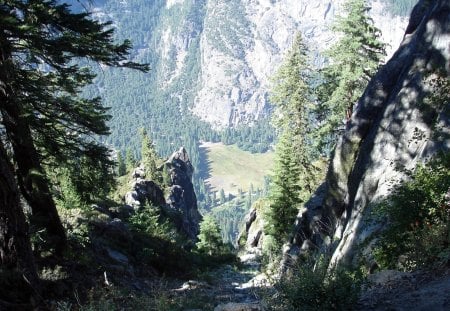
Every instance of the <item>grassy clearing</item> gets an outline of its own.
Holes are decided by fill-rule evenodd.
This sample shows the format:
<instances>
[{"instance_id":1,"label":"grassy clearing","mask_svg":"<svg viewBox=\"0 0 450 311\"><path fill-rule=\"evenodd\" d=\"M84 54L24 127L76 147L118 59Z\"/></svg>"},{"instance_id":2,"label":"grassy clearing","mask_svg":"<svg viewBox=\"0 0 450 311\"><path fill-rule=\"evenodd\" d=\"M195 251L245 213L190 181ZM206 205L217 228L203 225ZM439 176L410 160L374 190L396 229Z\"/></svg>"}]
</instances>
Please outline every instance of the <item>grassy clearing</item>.
<instances>
[{"instance_id":1,"label":"grassy clearing","mask_svg":"<svg viewBox=\"0 0 450 311\"><path fill-rule=\"evenodd\" d=\"M272 169L274 160L274 152L267 152L263 154L254 154L240 149L234 145L224 145L221 143L204 143L201 147L205 149L208 163L209 177L206 181L213 191L218 191L223 188L226 193L238 194L238 188L246 192L252 183L255 188L263 188L264 176L269 175Z\"/></svg>"}]
</instances>

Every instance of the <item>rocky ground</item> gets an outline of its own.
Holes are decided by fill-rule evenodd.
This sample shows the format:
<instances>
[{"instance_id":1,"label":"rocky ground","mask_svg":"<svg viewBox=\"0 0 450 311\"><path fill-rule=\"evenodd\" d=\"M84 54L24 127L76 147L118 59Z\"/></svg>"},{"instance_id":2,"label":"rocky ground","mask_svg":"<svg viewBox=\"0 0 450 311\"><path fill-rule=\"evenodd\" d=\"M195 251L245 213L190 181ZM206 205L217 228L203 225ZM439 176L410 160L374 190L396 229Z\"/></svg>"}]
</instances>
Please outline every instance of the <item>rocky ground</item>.
<instances>
[{"instance_id":1,"label":"rocky ground","mask_svg":"<svg viewBox=\"0 0 450 311\"><path fill-rule=\"evenodd\" d=\"M410 273L389 270L383 271L369 276L367 285L365 285L361 298L356 306L349 306L349 310L353 309L357 310L398 311L424 310L428 311L439 310L450 310L450 268ZM230 266L225 266L211 273L207 281L191 281L180 284L179 288L172 289L173 295L185 295L206 301L202 308L185 310L190 311L212 310L217 311L257 311L268 310L262 300L261 293L268 291L261 290L270 284L266 277L259 273L259 265L252 255L245 255L240 257L243 262L241 269L236 269Z\"/></svg>"},{"instance_id":2,"label":"rocky ground","mask_svg":"<svg viewBox=\"0 0 450 311\"><path fill-rule=\"evenodd\" d=\"M182 295L205 302L201 309L185 309L192 311L208 310L221 311L255 311L264 310L260 295L261 288L268 285L267 279L259 270L260 266L256 254L247 254L240 257L242 265L239 268L226 265L216 270L212 271L201 281L191 280L177 285L179 286L171 289L171 293L176 296Z\"/></svg>"},{"instance_id":3,"label":"rocky ground","mask_svg":"<svg viewBox=\"0 0 450 311\"><path fill-rule=\"evenodd\" d=\"M362 296L356 310L375 310L379 311L386 310L392 311L415 310L450 310L450 268L431 271L421 271L410 273L388 270L380 272L370 276L369 279L372 283L367 287Z\"/></svg>"}]
</instances>

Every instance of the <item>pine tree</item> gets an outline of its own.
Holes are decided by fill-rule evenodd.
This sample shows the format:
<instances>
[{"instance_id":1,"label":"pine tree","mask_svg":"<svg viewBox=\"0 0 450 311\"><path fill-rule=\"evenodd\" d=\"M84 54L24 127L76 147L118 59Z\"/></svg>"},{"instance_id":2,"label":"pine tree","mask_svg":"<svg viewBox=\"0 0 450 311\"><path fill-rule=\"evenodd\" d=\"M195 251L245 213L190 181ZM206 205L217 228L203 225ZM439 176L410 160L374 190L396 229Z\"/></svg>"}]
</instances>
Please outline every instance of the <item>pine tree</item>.
<instances>
[{"instance_id":1,"label":"pine tree","mask_svg":"<svg viewBox=\"0 0 450 311\"><path fill-rule=\"evenodd\" d=\"M114 167L110 167L110 162L103 162L101 158L91 157L84 155L80 155L79 157L69 161L66 169L69 173L68 175L74 187L74 189L80 198L82 204L86 205L100 199L105 199L112 189L114 189L115 184Z\"/></svg>"},{"instance_id":2,"label":"pine tree","mask_svg":"<svg viewBox=\"0 0 450 311\"><path fill-rule=\"evenodd\" d=\"M212 203L212 205L215 206L217 202L217 191L213 191L212 194L212 199L211 197Z\"/></svg>"},{"instance_id":3,"label":"pine tree","mask_svg":"<svg viewBox=\"0 0 450 311\"><path fill-rule=\"evenodd\" d=\"M287 238L290 229L300 206L311 191L310 171L312 170L312 156L310 136L309 116L312 105L312 97L308 83L308 75L309 69L307 64L306 47L303 42L300 33L295 38L292 48L289 52L285 61L277 72L273 80L275 84L271 92L271 101L275 106L274 122L280 133L280 138L277 144L275 165L270 194L270 205L266 215L266 233L270 235L280 244Z\"/></svg>"},{"instance_id":4,"label":"pine tree","mask_svg":"<svg viewBox=\"0 0 450 311\"><path fill-rule=\"evenodd\" d=\"M308 116L306 111L310 108L312 99L310 90L307 81L310 70L307 63L307 49L299 32L295 38L291 49L288 53L285 61L280 67L272 79L273 86L270 92L270 102L275 105L275 111L273 119L275 125L279 132L288 129L292 129L294 135L302 135L306 133L306 129L308 125Z\"/></svg>"},{"instance_id":5,"label":"pine tree","mask_svg":"<svg viewBox=\"0 0 450 311\"><path fill-rule=\"evenodd\" d=\"M125 162L126 170L127 172L131 172L136 166L136 162L135 157L134 157L131 149L129 148L126 149L125 158Z\"/></svg>"},{"instance_id":6,"label":"pine tree","mask_svg":"<svg viewBox=\"0 0 450 311\"><path fill-rule=\"evenodd\" d=\"M1 124L12 147L14 160L17 165L16 176L21 193L32 209L31 224L38 230L45 229L56 254L61 254L66 245L65 232L58 215L43 165L43 159L47 165L65 165L72 159L83 155L89 158L99 159L98 163L114 165L109 159L109 150L93 139L94 135L104 135L108 133L106 109L101 103L99 98L87 99L79 95L82 87L92 82L94 76L90 70L77 65L81 59L87 59L107 65L147 70L146 66L126 61L126 57L131 45L127 40L121 44L114 44L111 23L100 23L92 19L89 13L72 13L69 5L53 0L39 0L33 1L11 0L0 4L0 80L1 84L0 101Z\"/></svg>"},{"instance_id":7,"label":"pine tree","mask_svg":"<svg viewBox=\"0 0 450 311\"><path fill-rule=\"evenodd\" d=\"M243 199L244 198L244 194L241 188L238 188L238 198Z\"/></svg>"},{"instance_id":8,"label":"pine tree","mask_svg":"<svg viewBox=\"0 0 450 311\"><path fill-rule=\"evenodd\" d=\"M83 206L83 201L79 192L71 177L72 177L70 171L66 168L62 168L58 170L58 174L57 178L55 178L58 182L58 194L56 198L59 206L61 206L68 209L73 208L79 208Z\"/></svg>"},{"instance_id":9,"label":"pine tree","mask_svg":"<svg viewBox=\"0 0 450 311\"><path fill-rule=\"evenodd\" d=\"M220 204L224 204L226 202L226 198L225 193L223 188L221 188L220 191Z\"/></svg>"},{"instance_id":10,"label":"pine tree","mask_svg":"<svg viewBox=\"0 0 450 311\"><path fill-rule=\"evenodd\" d=\"M200 224L200 232L198 236L199 242L196 244L198 251L206 253L210 255L218 255L223 245L223 242L219 227L215 220L211 215L205 216Z\"/></svg>"},{"instance_id":11,"label":"pine tree","mask_svg":"<svg viewBox=\"0 0 450 311\"><path fill-rule=\"evenodd\" d=\"M385 55L385 45L380 41L381 31L374 26L373 20L368 15L370 8L365 0L347 0L344 4L345 16L338 17L332 29L342 37L326 52L330 63L322 72L324 81L319 90L321 104L317 108L321 124L317 131L317 139L319 147L323 153L329 153L334 144L335 138L344 127L344 121L349 120L352 114L354 105L362 94L370 79L376 72Z\"/></svg>"},{"instance_id":12,"label":"pine tree","mask_svg":"<svg viewBox=\"0 0 450 311\"><path fill-rule=\"evenodd\" d=\"M117 174L119 177L125 175L127 170L125 162L122 156L122 153L119 151L117 154Z\"/></svg>"},{"instance_id":13,"label":"pine tree","mask_svg":"<svg viewBox=\"0 0 450 311\"><path fill-rule=\"evenodd\" d=\"M0 139L0 247L0 280L2 280L2 284L9 284L8 287L4 286L0 292L0 309L13 309L13 306L3 305L2 302L8 302L15 303L11 300L21 296L22 300L30 301L29 297L39 295L39 280L32 252L27 225L24 213L20 205L20 197L19 190L14 175L13 167L8 157L2 141ZM29 308L22 307L25 309L33 309L31 305ZM13 297L8 296L13 291Z\"/></svg>"},{"instance_id":14,"label":"pine tree","mask_svg":"<svg viewBox=\"0 0 450 311\"><path fill-rule=\"evenodd\" d=\"M141 132L142 139L141 148L141 160L144 167L146 178L151 180L158 184L162 184L162 174L158 169L158 165L159 159L154 149L153 144L150 138L145 129L142 129Z\"/></svg>"},{"instance_id":15,"label":"pine tree","mask_svg":"<svg viewBox=\"0 0 450 311\"><path fill-rule=\"evenodd\" d=\"M272 236L280 245L286 240L296 217L300 203L300 196L301 188L299 183L300 167L296 160L295 156L296 152L293 142L293 138L290 131L286 131L281 137L276 150L276 161L274 169L275 173L272 180L272 185L269 198L270 204L265 215L266 222L265 233Z\"/></svg>"}]
</instances>

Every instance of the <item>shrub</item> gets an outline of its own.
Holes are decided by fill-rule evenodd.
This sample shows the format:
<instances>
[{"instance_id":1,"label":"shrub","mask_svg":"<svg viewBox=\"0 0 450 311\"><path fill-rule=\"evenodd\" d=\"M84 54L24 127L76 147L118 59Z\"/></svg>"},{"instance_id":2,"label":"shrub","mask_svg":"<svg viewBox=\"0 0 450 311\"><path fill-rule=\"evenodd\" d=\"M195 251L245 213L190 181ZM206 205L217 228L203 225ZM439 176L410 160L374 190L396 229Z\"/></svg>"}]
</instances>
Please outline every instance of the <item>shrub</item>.
<instances>
[{"instance_id":1,"label":"shrub","mask_svg":"<svg viewBox=\"0 0 450 311\"><path fill-rule=\"evenodd\" d=\"M275 286L278 293L267 302L273 310L300 310L304 311L321 310L351 310L356 303L358 299L362 283L362 273L355 271L343 267L339 267L333 270L328 270L328 266L329 260L320 257L318 260L307 260L302 262L298 262L289 275L281 279Z\"/></svg>"},{"instance_id":2,"label":"shrub","mask_svg":"<svg viewBox=\"0 0 450 311\"><path fill-rule=\"evenodd\" d=\"M163 238L170 240L172 235L176 235L175 229L170 226L169 222L164 220L161 216L161 212L159 207L147 205L145 207L139 210L128 219L129 222L133 230L142 232L150 235L154 237L158 237Z\"/></svg>"},{"instance_id":3,"label":"shrub","mask_svg":"<svg viewBox=\"0 0 450 311\"><path fill-rule=\"evenodd\" d=\"M203 218L203 220L200 224L200 232L198 236L199 241L196 245L198 250L201 252L209 254L210 256L218 254L221 252L224 245L220 232L220 228L212 216L208 215Z\"/></svg>"},{"instance_id":4,"label":"shrub","mask_svg":"<svg viewBox=\"0 0 450 311\"><path fill-rule=\"evenodd\" d=\"M440 155L425 166L419 166L410 176L410 180L399 185L390 196L376 207L377 215L388 218L388 228L382 234L374 253L376 261L383 268L401 268L409 270L431 263L449 263L450 255L450 207L446 195L450 190L450 153Z\"/></svg>"},{"instance_id":5,"label":"shrub","mask_svg":"<svg viewBox=\"0 0 450 311\"><path fill-rule=\"evenodd\" d=\"M282 248L279 243L277 243L276 239L270 235L266 235L265 234L264 239L262 246L262 262L263 266L269 270L270 270L280 262L281 258L281 252Z\"/></svg>"}]
</instances>

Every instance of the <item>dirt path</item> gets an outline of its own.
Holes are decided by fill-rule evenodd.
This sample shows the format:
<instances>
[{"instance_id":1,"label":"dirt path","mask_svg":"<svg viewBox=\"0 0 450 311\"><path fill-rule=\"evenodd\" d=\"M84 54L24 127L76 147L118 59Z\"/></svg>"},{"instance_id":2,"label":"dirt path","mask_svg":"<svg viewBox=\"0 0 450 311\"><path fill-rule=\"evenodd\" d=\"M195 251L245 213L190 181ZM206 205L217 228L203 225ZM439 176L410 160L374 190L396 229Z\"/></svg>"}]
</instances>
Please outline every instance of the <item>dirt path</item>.
<instances>
[{"instance_id":1,"label":"dirt path","mask_svg":"<svg viewBox=\"0 0 450 311\"><path fill-rule=\"evenodd\" d=\"M191 280L182 284L177 288L171 290L176 295L186 295L187 298L205 302L200 309L185 309L188 310L204 311L211 310L219 311L232 310L240 310L244 311L249 310L262 310L258 290L266 281L259 271L260 265L254 257L250 256L244 256L241 258L242 266L238 269L229 265L223 266L207 274L202 281Z\"/></svg>"}]
</instances>

